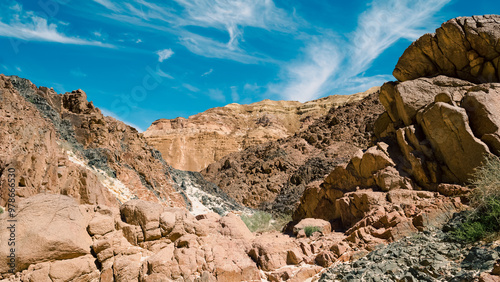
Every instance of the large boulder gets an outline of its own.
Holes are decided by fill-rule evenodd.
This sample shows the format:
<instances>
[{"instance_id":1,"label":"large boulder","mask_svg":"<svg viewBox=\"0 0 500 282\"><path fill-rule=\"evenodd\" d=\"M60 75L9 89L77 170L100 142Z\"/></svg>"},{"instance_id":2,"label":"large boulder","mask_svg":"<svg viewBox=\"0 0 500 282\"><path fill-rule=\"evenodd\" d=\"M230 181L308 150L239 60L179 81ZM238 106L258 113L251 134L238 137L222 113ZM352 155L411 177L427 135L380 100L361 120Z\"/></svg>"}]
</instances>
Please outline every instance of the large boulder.
<instances>
[{"instance_id":1,"label":"large boulder","mask_svg":"<svg viewBox=\"0 0 500 282\"><path fill-rule=\"evenodd\" d=\"M188 211L184 209L180 208L169 208L160 215L160 227L162 236L174 241L184 235L189 234L194 234L198 236L206 236L208 233L208 227L201 223Z\"/></svg>"},{"instance_id":2,"label":"large boulder","mask_svg":"<svg viewBox=\"0 0 500 282\"><path fill-rule=\"evenodd\" d=\"M318 229L318 230L322 232L322 234L326 235L331 233L331 225L328 221L320 219L312 218L305 218L295 225L293 229L294 234L296 234L301 230L305 229L307 227L314 227Z\"/></svg>"},{"instance_id":3,"label":"large boulder","mask_svg":"<svg viewBox=\"0 0 500 282\"><path fill-rule=\"evenodd\" d=\"M475 135L488 145L494 154L500 155L500 114L500 89L491 85L489 87L482 87L476 91L470 91L463 100L462 105L466 110L469 118L471 128Z\"/></svg>"},{"instance_id":4,"label":"large boulder","mask_svg":"<svg viewBox=\"0 0 500 282\"><path fill-rule=\"evenodd\" d=\"M301 262L304 255L296 241L294 241L291 237L276 232L274 233L266 233L261 236L253 243L251 248L248 253L251 258L256 262L260 268L266 271L270 271L278 269L288 264L293 265L299 264Z\"/></svg>"},{"instance_id":5,"label":"large boulder","mask_svg":"<svg viewBox=\"0 0 500 282\"><path fill-rule=\"evenodd\" d=\"M467 81L440 75L432 78L425 78L425 77L399 83L391 82L387 82L382 86L379 97L380 101L386 110L393 123L397 125L403 125L408 126L415 123L418 110L435 101L437 95L444 94L450 97L450 103L458 103L466 93L474 84Z\"/></svg>"},{"instance_id":6,"label":"large boulder","mask_svg":"<svg viewBox=\"0 0 500 282\"><path fill-rule=\"evenodd\" d=\"M220 234L236 239L250 240L254 238L254 235L250 231L243 221L242 221L240 217L233 213L228 213L226 216L220 219Z\"/></svg>"},{"instance_id":7,"label":"large boulder","mask_svg":"<svg viewBox=\"0 0 500 282\"><path fill-rule=\"evenodd\" d=\"M0 242L4 242L0 245L0 274L9 272L8 257L11 253L10 248L14 247L17 261L16 272L27 269L29 265L48 261L72 259L90 254L91 238L87 232L87 217L73 198L62 195L40 194L20 201L17 210L16 222L9 222L8 213L3 213L0 218ZM15 234L15 246L8 246L9 238L13 238L12 234ZM12 225L16 228L9 229Z\"/></svg>"},{"instance_id":8,"label":"large boulder","mask_svg":"<svg viewBox=\"0 0 500 282\"><path fill-rule=\"evenodd\" d=\"M467 115L465 109L441 102L431 104L418 114L419 123L435 151L436 158L444 164L443 169L444 172L443 177L444 182L460 182L464 183L469 181L473 174L475 169L480 166L485 159L485 155L490 153L489 148L482 141L475 137L469 125Z\"/></svg>"},{"instance_id":9,"label":"large boulder","mask_svg":"<svg viewBox=\"0 0 500 282\"><path fill-rule=\"evenodd\" d=\"M461 17L449 20L436 30L436 34L426 34L410 45L399 59L393 74L399 81L404 81L441 74L466 80L477 83L492 82L500 82L500 47L498 43L500 38L500 15L486 15L484 16Z\"/></svg>"},{"instance_id":10,"label":"large boulder","mask_svg":"<svg viewBox=\"0 0 500 282\"><path fill-rule=\"evenodd\" d=\"M142 229L144 236L144 240L146 241L158 239L161 237L161 233L159 219L162 212L164 208L160 204L146 201L142 200L132 200L127 202L120 207L120 211L122 218L126 223L134 225L139 225Z\"/></svg>"}]
</instances>

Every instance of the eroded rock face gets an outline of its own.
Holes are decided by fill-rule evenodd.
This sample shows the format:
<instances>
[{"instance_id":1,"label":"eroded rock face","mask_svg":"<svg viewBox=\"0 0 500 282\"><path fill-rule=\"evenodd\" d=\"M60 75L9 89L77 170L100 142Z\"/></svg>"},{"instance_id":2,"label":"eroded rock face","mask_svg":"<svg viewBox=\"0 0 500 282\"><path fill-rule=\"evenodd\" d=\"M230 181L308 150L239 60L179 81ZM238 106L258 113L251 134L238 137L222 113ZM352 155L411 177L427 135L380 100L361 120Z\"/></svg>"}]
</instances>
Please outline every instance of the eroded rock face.
<instances>
[{"instance_id":1,"label":"eroded rock face","mask_svg":"<svg viewBox=\"0 0 500 282\"><path fill-rule=\"evenodd\" d=\"M408 237L374 251L356 262L337 265L329 269L321 275L320 281L357 281L361 280L374 281L454 281L498 281L500 277L495 272L495 263L499 255L499 250L488 245L474 247L470 249L458 243L453 243L445 241L445 234L438 229L431 232L421 233L417 235ZM492 273L482 272L493 269Z\"/></svg>"},{"instance_id":2,"label":"eroded rock face","mask_svg":"<svg viewBox=\"0 0 500 282\"><path fill-rule=\"evenodd\" d=\"M0 151L0 171L15 170L16 177L15 182L17 195L21 197L28 197L43 192L71 195L82 203L114 205L118 203L116 199L91 171L71 161L67 154L60 145L61 141L58 137L57 131L53 124L40 113L34 105L21 96L12 83L11 78L0 75L0 131L0 143L3 147ZM4 206L8 198L8 184L7 173L2 173L0 180L1 192L0 205ZM35 91L31 86L28 90ZM33 100L39 96L34 96Z\"/></svg>"},{"instance_id":3,"label":"eroded rock face","mask_svg":"<svg viewBox=\"0 0 500 282\"><path fill-rule=\"evenodd\" d=\"M81 203L117 206L120 201L124 202L135 197L142 199L159 202L168 206L185 206L186 204L174 185L168 172L168 166L162 159L159 153L147 144L143 137L134 129L117 120L105 116L87 100L85 92L78 90L61 95L45 87L37 87L28 80L16 77L6 77L2 75L0 79L1 96L0 113L0 129L5 133L0 136L2 147L0 154L0 171L10 167L16 169L17 196L26 197L42 192L70 195ZM7 199L7 174L2 174L0 179L2 188L0 204L4 205Z\"/></svg>"},{"instance_id":4,"label":"eroded rock face","mask_svg":"<svg viewBox=\"0 0 500 282\"><path fill-rule=\"evenodd\" d=\"M0 241L4 243L0 247L2 257L0 265L0 273L7 273L9 269L8 263L11 248L15 248L16 262L16 272L27 269L29 265L48 261L72 259L90 254L91 238L86 230L88 223L85 213L72 198L62 195L46 195L40 194L20 201L17 207L18 212L14 218L10 218L8 213L3 213L1 217ZM6 244L14 233L14 245L10 246ZM9 222L8 219L15 219L17 222ZM8 228L13 226L13 230Z\"/></svg>"},{"instance_id":5,"label":"eroded rock face","mask_svg":"<svg viewBox=\"0 0 500 282\"><path fill-rule=\"evenodd\" d=\"M498 43L500 38L500 15L486 15L484 16L461 17L450 20L444 23L437 29L435 34L427 34L423 36L409 46L399 60L393 73L394 77L401 81L405 81L442 74L451 77L455 77L476 83L495 82L500 82L500 47Z\"/></svg>"},{"instance_id":6,"label":"eroded rock face","mask_svg":"<svg viewBox=\"0 0 500 282\"><path fill-rule=\"evenodd\" d=\"M226 193L240 203L249 207L265 209L271 212L290 212L294 210L295 206L306 187L324 179L335 166L346 163L361 148L366 148L370 143L375 120L383 110L376 94L372 94L360 101L353 102L337 108L332 108L330 112L293 136L264 144L250 147L240 152L233 153L210 165L202 174L208 180L216 184Z\"/></svg>"},{"instance_id":7,"label":"eroded rock face","mask_svg":"<svg viewBox=\"0 0 500 282\"><path fill-rule=\"evenodd\" d=\"M491 82L499 80L489 74L489 61L498 58L498 16L479 17L454 19L447 22L433 35L426 34L409 47L400 60L394 74L401 82L386 82L381 88L379 98L385 109L373 126L377 144L365 151L360 151L352 157L347 165L337 166L322 183L305 191L293 218L295 222L308 217L321 218L332 222L340 228L346 228L349 241L358 243L369 242L367 246L374 243L397 239L422 229L423 226L439 225L462 207L459 198L448 198L466 194L469 190L462 186L470 181L476 168L480 166L488 155L498 152L498 120L500 113L497 108L500 84ZM482 57L481 64L472 66L469 57L475 52Z\"/></svg>"},{"instance_id":8,"label":"eroded rock face","mask_svg":"<svg viewBox=\"0 0 500 282\"><path fill-rule=\"evenodd\" d=\"M144 133L149 143L159 150L167 162L177 169L191 171L199 171L206 168L210 164L219 160L230 153L241 151L251 146L261 144L290 136L309 125L316 119L327 113L331 107L338 107L361 99L378 90L374 88L365 92L347 96L341 95L336 95L304 103L292 101L276 101L266 100L248 105L230 104L224 107L210 109L205 112L192 116L188 119L178 118L171 120L162 119L154 122Z\"/></svg>"},{"instance_id":9,"label":"eroded rock face","mask_svg":"<svg viewBox=\"0 0 500 282\"><path fill-rule=\"evenodd\" d=\"M24 198L19 205L16 248L17 262L16 275L12 275L7 264L7 243L0 248L3 258L0 262L0 280L5 281L196 281L259 281L283 276L287 280L302 281L318 273L322 266L328 266L342 253L351 247L339 241L345 238L340 234L316 234L314 238L297 239L277 232L262 234L252 234L237 215L232 214L222 217L214 213L193 217L186 209L164 207L157 203L138 200L129 201L118 208L90 205L78 205L76 201L68 196L48 194ZM0 239L5 243L10 233L6 226L5 214L1 223ZM337 253L330 250L334 246Z\"/></svg>"}]
</instances>

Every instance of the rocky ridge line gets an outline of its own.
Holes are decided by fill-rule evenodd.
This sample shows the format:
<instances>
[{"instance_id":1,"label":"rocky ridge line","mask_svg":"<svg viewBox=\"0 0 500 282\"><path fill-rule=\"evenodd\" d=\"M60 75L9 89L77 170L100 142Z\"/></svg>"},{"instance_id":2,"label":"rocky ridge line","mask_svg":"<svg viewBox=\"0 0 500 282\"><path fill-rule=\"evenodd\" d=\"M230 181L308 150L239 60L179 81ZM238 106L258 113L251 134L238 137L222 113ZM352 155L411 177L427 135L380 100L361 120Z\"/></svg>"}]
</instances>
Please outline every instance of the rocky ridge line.
<instances>
[{"instance_id":1,"label":"rocky ridge line","mask_svg":"<svg viewBox=\"0 0 500 282\"><path fill-rule=\"evenodd\" d=\"M206 168L210 164L219 160L230 153L240 151L252 146L287 137L306 127L328 112L331 107L336 107L360 100L378 89L374 89L352 95L334 95L316 100L303 103L292 101L275 101L267 100L247 105L240 105L235 103L222 107L214 108L188 118L178 118L170 120L162 119L156 121L143 133L148 142L160 151L167 162L177 169L191 171L199 171Z\"/></svg>"}]
</instances>

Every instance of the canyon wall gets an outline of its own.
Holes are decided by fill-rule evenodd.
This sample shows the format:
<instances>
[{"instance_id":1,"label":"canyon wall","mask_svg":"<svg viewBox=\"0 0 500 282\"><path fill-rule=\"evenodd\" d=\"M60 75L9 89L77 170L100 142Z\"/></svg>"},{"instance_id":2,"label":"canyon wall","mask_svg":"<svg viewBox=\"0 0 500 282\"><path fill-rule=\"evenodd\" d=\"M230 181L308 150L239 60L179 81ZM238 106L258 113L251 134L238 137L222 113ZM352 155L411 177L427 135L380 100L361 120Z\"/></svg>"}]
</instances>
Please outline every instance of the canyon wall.
<instances>
[{"instance_id":1,"label":"canyon wall","mask_svg":"<svg viewBox=\"0 0 500 282\"><path fill-rule=\"evenodd\" d=\"M235 103L222 107L210 109L202 113L192 116L187 119L180 117L172 120L162 119L155 121L144 133L147 141L161 152L164 159L173 167L177 169L191 171L199 171L229 154L240 151L251 146L261 144L290 136L313 123L316 119L324 115L333 107L338 107L359 100L376 91L376 87L365 92L352 95L334 95L316 100L303 103L292 101L275 101L267 100L247 105L240 105Z\"/></svg>"}]
</instances>

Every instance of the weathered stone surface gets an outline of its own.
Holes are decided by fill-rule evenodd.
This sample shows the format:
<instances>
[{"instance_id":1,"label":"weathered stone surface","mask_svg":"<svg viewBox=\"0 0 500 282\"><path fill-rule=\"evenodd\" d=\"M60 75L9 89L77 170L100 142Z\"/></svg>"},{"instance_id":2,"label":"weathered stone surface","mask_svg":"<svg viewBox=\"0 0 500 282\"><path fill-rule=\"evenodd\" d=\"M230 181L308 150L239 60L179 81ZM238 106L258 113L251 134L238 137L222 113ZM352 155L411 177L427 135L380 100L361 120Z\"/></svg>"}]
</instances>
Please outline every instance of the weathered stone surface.
<instances>
[{"instance_id":1,"label":"weathered stone surface","mask_svg":"<svg viewBox=\"0 0 500 282\"><path fill-rule=\"evenodd\" d=\"M224 217L219 220L221 228L220 231L221 235L229 236L235 239L251 240L255 237L250 231L241 218L233 213L229 213Z\"/></svg>"},{"instance_id":2,"label":"weathered stone surface","mask_svg":"<svg viewBox=\"0 0 500 282\"><path fill-rule=\"evenodd\" d=\"M134 129L115 119L103 116L100 110L87 101L85 92L79 90L60 95L53 90L45 87L38 88L29 81L15 76L8 77L0 75L0 90L2 94L2 102L0 106L0 130L6 134L0 135L0 142L3 146L0 155L0 169L16 168L17 196L27 197L40 193L62 194L72 196L82 204L100 204L117 207L121 203L135 197L174 206L186 206L185 201L172 184L168 171L168 167L154 149L146 144L145 139ZM8 197L7 190L8 185L6 173L0 177L0 204L4 206Z\"/></svg>"},{"instance_id":3,"label":"weathered stone surface","mask_svg":"<svg viewBox=\"0 0 500 282\"><path fill-rule=\"evenodd\" d=\"M139 281L139 276L141 269L142 264L141 259L141 254L134 254L132 255L124 255L115 257L113 265L113 268L115 281L126 282Z\"/></svg>"},{"instance_id":4,"label":"weathered stone surface","mask_svg":"<svg viewBox=\"0 0 500 282\"><path fill-rule=\"evenodd\" d=\"M419 110L437 99L444 99L443 96L451 100L446 103L459 103L469 89L473 87L473 83L455 78L440 75L440 76L429 78L424 77L399 83L395 82L387 82L381 88L379 97L381 102L390 118L392 122L399 126L403 125L408 126L416 122L416 115Z\"/></svg>"},{"instance_id":5,"label":"weathered stone surface","mask_svg":"<svg viewBox=\"0 0 500 282\"><path fill-rule=\"evenodd\" d=\"M308 185L316 181L322 181L327 174L338 165L345 164L360 148L364 149L369 146L374 122L383 109L382 105L378 101L377 92L360 101L352 102L341 107L333 108L324 116L316 120L306 128L295 135L276 141L250 147L238 153L233 153L210 165L202 174L207 180L216 184L226 193L240 203L249 207L263 209L270 212L291 213Z\"/></svg>"},{"instance_id":6,"label":"weathered stone surface","mask_svg":"<svg viewBox=\"0 0 500 282\"><path fill-rule=\"evenodd\" d=\"M326 235L331 233L331 224L327 221L321 219L311 218L306 218L302 220L297 224L293 227L294 234L297 234L299 231L304 229L304 228L309 226L318 228L322 233L322 234Z\"/></svg>"},{"instance_id":7,"label":"weathered stone surface","mask_svg":"<svg viewBox=\"0 0 500 282\"><path fill-rule=\"evenodd\" d=\"M477 83L492 82L499 82L500 78L496 73L498 69L498 59L500 52L497 42L500 38L499 28L500 24L500 15L486 15L484 16L461 17L450 20L444 23L437 29L435 34L426 34L412 44L399 59L393 74L399 81L404 81L441 74L466 80Z\"/></svg>"},{"instance_id":8,"label":"weathered stone surface","mask_svg":"<svg viewBox=\"0 0 500 282\"><path fill-rule=\"evenodd\" d=\"M149 143L156 147L160 151L167 162L177 169L192 171L199 171L206 168L210 164L219 160L230 153L238 152L248 147L291 136L296 132L307 127L314 120L324 115L333 107L338 107L362 99L371 93L376 92L377 88L361 93L350 95L334 95L304 103L292 101L276 101L266 100L248 105L230 104L224 107L210 109L202 113L186 118L178 118L171 120L161 119L154 122L144 133Z\"/></svg>"},{"instance_id":9,"label":"weathered stone surface","mask_svg":"<svg viewBox=\"0 0 500 282\"><path fill-rule=\"evenodd\" d=\"M203 224L187 211L185 209L175 208L167 208L165 212L160 215L160 227L162 235L163 236L173 241L177 240L177 239L186 234L194 234L198 236L206 236L209 232L209 225ZM215 230L218 226L218 219L221 217L217 217L216 222L212 222L217 226L212 226Z\"/></svg>"},{"instance_id":10,"label":"weathered stone surface","mask_svg":"<svg viewBox=\"0 0 500 282\"><path fill-rule=\"evenodd\" d=\"M103 235L114 230L115 225L114 218L108 215L104 215L98 214L89 222L89 224L87 228L88 232L91 236L94 235Z\"/></svg>"},{"instance_id":11,"label":"weathered stone surface","mask_svg":"<svg viewBox=\"0 0 500 282\"><path fill-rule=\"evenodd\" d=\"M466 111L462 108L440 102L429 104L419 115L419 123L434 149L437 160L446 166L443 181L460 182L465 183L470 180L475 168L481 165L484 160L486 154L490 153L489 149L482 141L475 137L469 126Z\"/></svg>"},{"instance_id":12,"label":"weathered stone surface","mask_svg":"<svg viewBox=\"0 0 500 282\"><path fill-rule=\"evenodd\" d=\"M355 281L359 280L376 281L479 281L479 272L490 269L498 256L496 250L490 250L485 246L477 249L488 256L482 256L473 250L469 250L460 244L445 241L443 232L435 230L405 238L374 251L356 261L345 264L339 264L329 269L321 275L320 281L334 281L338 280ZM477 266L470 268L470 261L474 261ZM483 264L486 268L478 267ZM488 275L481 274L481 278Z\"/></svg>"},{"instance_id":13,"label":"weathered stone surface","mask_svg":"<svg viewBox=\"0 0 500 282\"><path fill-rule=\"evenodd\" d=\"M128 223L133 225L137 225L141 226L144 236L145 241L149 241L161 238L160 224L159 222L160 216L163 211L164 207L157 203L149 202L141 200L131 200L126 203L120 207L120 212L123 219Z\"/></svg>"},{"instance_id":14,"label":"weathered stone surface","mask_svg":"<svg viewBox=\"0 0 500 282\"><path fill-rule=\"evenodd\" d=\"M251 248L248 253L253 260L256 261L260 268L266 271L270 271L278 269L288 264L299 264L302 260L303 254L298 245L291 237L275 232L273 233L263 234L253 243Z\"/></svg>"},{"instance_id":15,"label":"weathered stone surface","mask_svg":"<svg viewBox=\"0 0 500 282\"><path fill-rule=\"evenodd\" d=\"M470 91L463 99L462 105L466 110L470 122L470 126L476 137L477 137L487 144L492 152L498 155L500 154L500 115L498 114L500 111L500 89L492 84L490 88L485 87L476 91Z\"/></svg>"},{"instance_id":16,"label":"weathered stone surface","mask_svg":"<svg viewBox=\"0 0 500 282\"><path fill-rule=\"evenodd\" d=\"M100 274L94 262L95 258L90 255L85 255L87 256L66 260L51 262L49 276L52 281L90 281L99 279Z\"/></svg>"},{"instance_id":17,"label":"weathered stone surface","mask_svg":"<svg viewBox=\"0 0 500 282\"><path fill-rule=\"evenodd\" d=\"M82 213L77 203L71 197L60 195L46 195L40 194L20 201L18 206L15 226L16 242L16 250L15 254L17 258L16 270L21 271L28 268L29 265L48 261L70 259L90 254L90 246L93 242L86 230L87 224L85 217ZM10 248L7 243L11 233L9 229L8 214L4 212L1 216L0 228L0 241L5 243L0 246L0 251L2 258L0 265L0 273L7 273L9 268L7 264L7 257L10 253Z\"/></svg>"}]
</instances>

